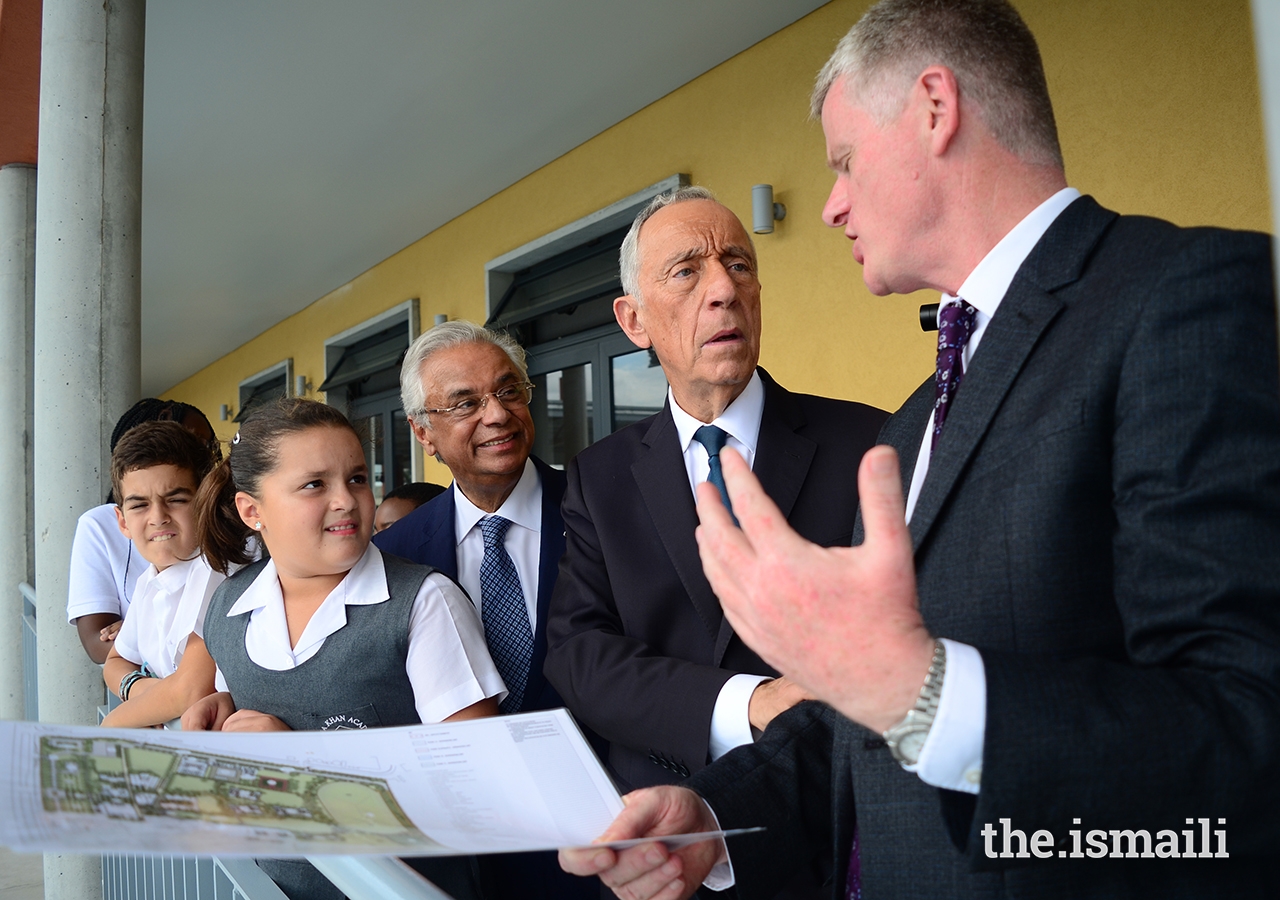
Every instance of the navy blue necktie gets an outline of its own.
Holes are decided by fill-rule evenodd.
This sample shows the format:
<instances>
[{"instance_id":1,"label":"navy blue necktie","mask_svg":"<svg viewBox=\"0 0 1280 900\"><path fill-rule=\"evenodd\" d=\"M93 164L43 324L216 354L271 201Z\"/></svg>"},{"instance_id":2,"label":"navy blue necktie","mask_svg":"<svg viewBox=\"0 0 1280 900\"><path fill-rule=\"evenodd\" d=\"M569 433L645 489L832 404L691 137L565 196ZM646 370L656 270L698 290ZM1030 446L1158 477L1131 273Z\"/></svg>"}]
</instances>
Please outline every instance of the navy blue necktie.
<instances>
[{"instance_id":1,"label":"navy blue necktie","mask_svg":"<svg viewBox=\"0 0 1280 900\"><path fill-rule=\"evenodd\" d=\"M728 434L722 429L713 425L703 425L694 434L694 439L704 446L708 454L709 472L707 481L714 485L718 489L724 505L732 515L733 511L722 472L720 454L728 439ZM736 515L733 521L737 522Z\"/></svg>"},{"instance_id":2,"label":"navy blue necktie","mask_svg":"<svg viewBox=\"0 0 1280 900\"><path fill-rule=\"evenodd\" d=\"M527 683L534 642L524 595L515 566L504 545L506 534L512 522L499 516L488 516L478 523L484 537L485 551L480 567L481 610L486 642L496 666L508 689L508 696L500 703L501 712L519 712Z\"/></svg>"}]
</instances>

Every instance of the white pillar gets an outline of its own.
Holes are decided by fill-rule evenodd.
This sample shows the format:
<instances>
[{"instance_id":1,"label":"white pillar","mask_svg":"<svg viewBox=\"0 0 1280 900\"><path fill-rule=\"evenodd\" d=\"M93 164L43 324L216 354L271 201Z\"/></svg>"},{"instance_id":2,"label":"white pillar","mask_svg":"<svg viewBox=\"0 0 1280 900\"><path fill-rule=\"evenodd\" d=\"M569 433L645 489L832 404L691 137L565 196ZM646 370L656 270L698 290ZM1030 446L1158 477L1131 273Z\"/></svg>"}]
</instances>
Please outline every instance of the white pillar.
<instances>
[{"instance_id":1,"label":"white pillar","mask_svg":"<svg viewBox=\"0 0 1280 900\"><path fill-rule=\"evenodd\" d=\"M1259 72L1259 77L1271 188L1270 193L1273 214L1272 221L1272 234L1280 233L1280 5L1271 0L1252 0L1253 27ZM1276 266L1276 277L1280 283L1280 243L1273 243ZM1280 303L1280 289L1276 297Z\"/></svg>"},{"instance_id":2,"label":"white pillar","mask_svg":"<svg viewBox=\"0 0 1280 900\"><path fill-rule=\"evenodd\" d=\"M22 600L15 587L20 581L34 581L32 451L33 429L32 373L33 369L36 167L26 164L11 164L0 168L0 373L0 420L12 424L0 433L0 493L12 502L11 533L0 545L0 720L24 718L22 630Z\"/></svg>"},{"instance_id":3,"label":"white pillar","mask_svg":"<svg viewBox=\"0 0 1280 900\"><path fill-rule=\"evenodd\" d=\"M40 717L43 721L85 724L96 722L95 710L104 693L99 669L86 656L65 616L69 551L78 515L105 500L109 435L118 416L139 398L140 381L141 165L145 0L43 0L37 203L35 413L36 555ZM45 854L45 900L77 900L100 897L100 858Z\"/></svg>"}]
</instances>

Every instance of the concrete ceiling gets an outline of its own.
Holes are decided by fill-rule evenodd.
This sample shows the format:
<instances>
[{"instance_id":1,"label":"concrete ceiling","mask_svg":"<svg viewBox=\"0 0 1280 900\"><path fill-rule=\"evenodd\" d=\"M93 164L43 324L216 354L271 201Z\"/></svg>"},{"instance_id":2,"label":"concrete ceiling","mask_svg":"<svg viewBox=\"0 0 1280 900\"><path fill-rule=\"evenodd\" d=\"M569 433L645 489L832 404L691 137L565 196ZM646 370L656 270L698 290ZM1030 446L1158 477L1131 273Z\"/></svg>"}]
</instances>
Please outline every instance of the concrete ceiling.
<instances>
[{"instance_id":1,"label":"concrete ceiling","mask_svg":"<svg viewBox=\"0 0 1280 900\"><path fill-rule=\"evenodd\" d=\"M144 138L143 251L143 391L153 395L176 383L441 225L619 121L822 5L825 0L399 0L221 0L174 0L148 4Z\"/></svg>"}]
</instances>

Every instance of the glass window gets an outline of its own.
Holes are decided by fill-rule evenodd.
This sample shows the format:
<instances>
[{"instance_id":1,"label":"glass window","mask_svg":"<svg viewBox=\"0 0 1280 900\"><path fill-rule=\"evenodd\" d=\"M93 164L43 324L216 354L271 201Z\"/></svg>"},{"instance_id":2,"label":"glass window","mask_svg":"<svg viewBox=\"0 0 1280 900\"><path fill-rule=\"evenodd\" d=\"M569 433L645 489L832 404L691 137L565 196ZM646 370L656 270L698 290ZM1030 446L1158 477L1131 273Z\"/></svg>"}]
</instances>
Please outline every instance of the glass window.
<instances>
[{"instance_id":1,"label":"glass window","mask_svg":"<svg viewBox=\"0 0 1280 900\"><path fill-rule=\"evenodd\" d=\"M612 430L617 430L660 412L665 402L668 385L655 353L650 349L644 349L610 357L612 388Z\"/></svg>"},{"instance_id":2,"label":"glass window","mask_svg":"<svg viewBox=\"0 0 1280 900\"><path fill-rule=\"evenodd\" d=\"M414 439L397 393L359 399L352 404L349 416L363 445L375 501L380 503L387 492L412 481L411 455Z\"/></svg>"},{"instance_id":3,"label":"glass window","mask_svg":"<svg viewBox=\"0 0 1280 900\"><path fill-rule=\"evenodd\" d=\"M595 441L592 364L584 363L530 376L535 385L531 409L535 430L535 454L553 466L562 467L579 452Z\"/></svg>"},{"instance_id":4,"label":"glass window","mask_svg":"<svg viewBox=\"0 0 1280 900\"><path fill-rule=\"evenodd\" d=\"M288 396L287 374L283 369L280 375L259 383L249 388L241 386L241 409L232 420L237 423L243 422L256 408L273 403Z\"/></svg>"},{"instance_id":5,"label":"glass window","mask_svg":"<svg viewBox=\"0 0 1280 900\"><path fill-rule=\"evenodd\" d=\"M393 479L393 488L412 482L412 452L415 440L403 409L398 408L391 413L392 437L390 459L390 468Z\"/></svg>"},{"instance_id":6,"label":"glass window","mask_svg":"<svg viewBox=\"0 0 1280 900\"><path fill-rule=\"evenodd\" d=\"M368 466L370 483L376 503L380 503L386 491L384 470L386 458L386 443L383 425L383 415L361 417L358 428L362 428L365 436L364 443L366 461Z\"/></svg>"}]
</instances>

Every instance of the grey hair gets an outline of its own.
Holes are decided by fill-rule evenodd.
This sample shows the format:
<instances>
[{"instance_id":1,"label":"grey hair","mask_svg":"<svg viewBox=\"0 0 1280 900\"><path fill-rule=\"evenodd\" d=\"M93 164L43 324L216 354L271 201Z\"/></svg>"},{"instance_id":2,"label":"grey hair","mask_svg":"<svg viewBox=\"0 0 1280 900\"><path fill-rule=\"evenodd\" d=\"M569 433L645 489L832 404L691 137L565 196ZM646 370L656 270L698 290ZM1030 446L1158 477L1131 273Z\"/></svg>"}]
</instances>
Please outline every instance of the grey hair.
<instances>
[{"instance_id":1,"label":"grey hair","mask_svg":"<svg viewBox=\"0 0 1280 900\"><path fill-rule=\"evenodd\" d=\"M418 337L407 350L401 367L400 382L403 408L408 416L421 424L427 424L422 411L426 404L425 391L422 381L421 370L426 361L438 351L467 344L491 344L501 349L509 358L517 370L522 381L528 380L525 350L507 333L489 329L466 320L454 320L438 324Z\"/></svg>"},{"instance_id":2,"label":"grey hair","mask_svg":"<svg viewBox=\"0 0 1280 900\"><path fill-rule=\"evenodd\" d=\"M681 202L695 200L716 200L714 194L706 188L699 186L685 186L657 195L637 214L621 245L619 258L621 283L624 293L633 296L640 302L639 274L640 266L638 245L639 233L644 223L662 208Z\"/></svg>"},{"instance_id":3,"label":"grey hair","mask_svg":"<svg viewBox=\"0 0 1280 900\"><path fill-rule=\"evenodd\" d=\"M1064 167L1057 130L1042 63L1035 38L1015 9L1005 0L883 0L868 10L843 38L819 74L811 98L810 115L820 119L824 102L836 79L846 78L846 87L881 127L901 112L911 83L926 67L937 64L948 67L955 75L960 95L976 109L997 142L1027 164Z\"/></svg>"}]
</instances>

